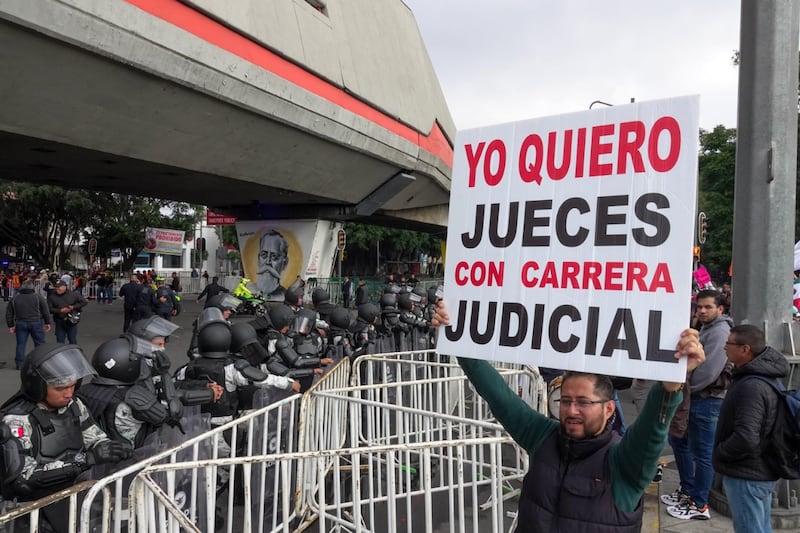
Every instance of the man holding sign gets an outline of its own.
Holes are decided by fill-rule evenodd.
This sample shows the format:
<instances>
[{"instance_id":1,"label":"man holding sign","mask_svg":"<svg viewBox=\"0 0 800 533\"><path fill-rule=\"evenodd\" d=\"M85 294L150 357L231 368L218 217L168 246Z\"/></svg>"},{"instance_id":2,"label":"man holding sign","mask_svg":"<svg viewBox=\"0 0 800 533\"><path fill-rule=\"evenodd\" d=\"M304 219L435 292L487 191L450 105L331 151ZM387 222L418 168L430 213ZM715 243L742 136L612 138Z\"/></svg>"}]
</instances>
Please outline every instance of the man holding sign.
<instances>
[{"instance_id":1,"label":"man holding sign","mask_svg":"<svg viewBox=\"0 0 800 533\"><path fill-rule=\"evenodd\" d=\"M697 138L699 127L699 98L683 97L498 125L460 132L456 139L449 211L445 295L454 318L440 314L441 323L449 323L437 340L439 352L458 355L460 364L510 434L535 457L524 485L520 508L521 531L574 531L592 524L606 524L602 531L640 531L644 487L652 480L671 418L683 394L677 393L689 370L696 368L706 357L694 330L681 331L688 320L697 181ZM481 358L568 370L561 387L560 424L534 412L516 397ZM664 381L653 387L638 420L620 443L615 441L606 423L615 409L609 375Z\"/></svg>"},{"instance_id":2,"label":"man holding sign","mask_svg":"<svg viewBox=\"0 0 800 533\"><path fill-rule=\"evenodd\" d=\"M519 502L517 533L552 531L600 531L641 532L643 514L642 495L652 480L665 442L670 421L682 399L682 383L664 382L655 384L651 390L640 415L621 438L611 430L609 421L616 409L611 380L603 375L573 372L567 372L562 382L558 422L534 410L510 388L490 364L483 360L459 358L458 362L478 392L487 402L493 414L514 440L529 453L531 467L524 479ZM683 331L674 356L686 361L689 372L706 360L695 329ZM451 321L443 302L431 322L435 326L448 325Z\"/></svg>"}]
</instances>

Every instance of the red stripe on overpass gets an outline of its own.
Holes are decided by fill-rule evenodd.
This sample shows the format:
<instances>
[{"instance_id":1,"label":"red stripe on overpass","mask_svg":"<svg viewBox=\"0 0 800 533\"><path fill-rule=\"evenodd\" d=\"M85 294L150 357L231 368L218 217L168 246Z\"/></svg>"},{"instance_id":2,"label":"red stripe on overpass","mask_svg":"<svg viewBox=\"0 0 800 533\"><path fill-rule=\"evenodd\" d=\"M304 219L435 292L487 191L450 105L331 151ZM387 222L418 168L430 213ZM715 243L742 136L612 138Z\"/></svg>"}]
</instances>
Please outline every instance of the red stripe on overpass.
<instances>
[{"instance_id":1,"label":"red stripe on overpass","mask_svg":"<svg viewBox=\"0 0 800 533\"><path fill-rule=\"evenodd\" d=\"M339 88L230 29L200 12L176 0L123 0L157 17L282 78L372 122L381 127L411 142L440 159L452 169L453 159L453 150L437 122L433 124L429 135L424 135L377 110Z\"/></svg>"}]
</instances>

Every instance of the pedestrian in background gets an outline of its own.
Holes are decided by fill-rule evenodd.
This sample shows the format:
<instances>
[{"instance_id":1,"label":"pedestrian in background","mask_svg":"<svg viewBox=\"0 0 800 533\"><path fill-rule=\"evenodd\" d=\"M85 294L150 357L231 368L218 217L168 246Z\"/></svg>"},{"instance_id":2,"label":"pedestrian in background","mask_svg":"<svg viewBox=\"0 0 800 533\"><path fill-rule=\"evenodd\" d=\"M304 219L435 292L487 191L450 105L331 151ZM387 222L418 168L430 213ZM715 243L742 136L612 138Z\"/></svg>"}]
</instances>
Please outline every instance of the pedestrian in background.
<instances>
[{"instance_id":1,"label":"pedestrian in background","mask_svg":"<svg viewBox=\"0 0 800 533\"><path fill-rule=\"evenodd\" d=\"M734 364L733 381L722 404L719 417L713 452L713 468L721 475L736 533L760 533L771 532L771 516L772 494L779 476L771 465L766 444L771 437L780 398L771 385L760 378L772 380L785 378L789 372L789 365L785 355L766 345L763 331L752 325L739 325L731 328L724 348L728 359Z\"/></svg>"},{"instance_id":2,"label":"pedestrian in background","mask_svg":"<svg viewBox=\"0 0 800 533\"><path fill-rule=\"evenodd\" d=\"M138 274L132 273L129 278L129 282L123 285L119 291L119 296L124 299L124 313L123 332L127 331L134 317L135 308L141 286L141 281Z\"/></svg>"},{"instance_id":3,"label":"pedestrian in background","mask_svg":"<svg viewBox=\"0 0 800 533\"><path fill-rule=\"evenodd\" d=\"M673 450L680 477L680 488L668 498L662 497L662 502L668 505L667 512L673 517L685 520L706 520L711 518L707 503L713 479L712 452L718 417L728 384L723 373L727 362L725 348L732 322L724 313L723 298L721 293L715 290L702 290L697 295L697 318L701 324L699 338L706 355L706 362L688 376L687 387L690 393L688 422L683 439L670 435L669 442Z\"/></svg>"},{"instance_id":4,"label":"pedestrian in background","mask_svg":"<svg viewBox=\"0 0 800 533\"><path fill-rule=\"evenodd\" d=\"M2 291L2 295L3 301L8 302L9 300L9 296L10 276L5 272L0 274L0 291Z\"/></svg>"},{"instance_id":5,"label":"pedestrian in background","mask_svg":"<svg viewBox=\"0 0 800 533\"><path fill-rule=\"evenodd\" d=\"M349 276L345 276L342 285L341 290L342 288L343 305L346 309L350 307L351 293L351 286L352 288L351 282Z\"/></svg>"},{"instance_id":6,"label":"pedestrian in background","mask_svg":"<svg viewBox=\"0 0 800 533\"><path fill-rule=\"evenodd\" d=\"M70 290L65 282L59 281L56 285L55 289L48 294L47 299L49 310L53 317L56 339L58 343L63 343L68 340L68 344L77 344L78 323L82 309L88 303L86 299L76 291Z\"/></svg>"},{"instance_id":7,"label":"pedestrian in background","mask_svg":"<svg viewBox=\"0 0 800 533\"><path fill-rule=\"evenodd\" d=\"M95 279L95 291L96 299L97 303L102 304L106 302L106 288L109 280L103 272L100 272Z\"/></svg>"},{"instance_id":8,"label":"pedestrian in background","mask_svg":"<svg viewBox=\"0 0 800 533\"><path fill-rule=\"evenodd\" d=\"M355 296L355 304L356 308L357 308L364 304L369 303L369 299L368 290L365 284L365 280L359 279L357 288Z\"/></svg>"},{"instance_id":9,"label":"pedestrian in background","mask_svg":"<svg viewBox=\"0 0 800 533\"><path fill-rule=\"evenodd\" d=\"M199 303L202 298L206 296L206 302L204 307L207 308L211 306L211 302L214 297L221 293L228 293L229 291L226 287L222 286L218 283L219 279L217 276L214 276L211 283L206 286L197 297L196 302Z\"/></svg>"},{"instance_id":10,"label":"pedestrian in background","mask_svg":"<svg viewBox=\"0 0 800 533\"><path fill-rule=\"evenodd\" d=\"M17 371L21 368L24 360L28 338L32 338L35 346L39 346L45 343L45 332L49 332L51 328L51 318L45 298L35 292L33 281L28 280L22 284L19 294L14 297L6 308L6 320L10 333L16 334L16 346L15 361Z\"/></svg>"}]
</instances>

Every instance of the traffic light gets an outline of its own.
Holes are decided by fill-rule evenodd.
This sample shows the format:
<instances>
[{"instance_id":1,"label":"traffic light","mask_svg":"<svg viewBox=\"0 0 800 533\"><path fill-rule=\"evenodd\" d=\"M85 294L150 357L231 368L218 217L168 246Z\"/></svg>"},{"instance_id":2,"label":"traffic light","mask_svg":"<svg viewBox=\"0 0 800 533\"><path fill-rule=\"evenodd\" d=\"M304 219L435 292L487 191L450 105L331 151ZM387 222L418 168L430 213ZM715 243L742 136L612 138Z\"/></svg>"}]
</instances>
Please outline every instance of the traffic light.
<instances>
[{"instance_id":1,"label":"traffic light","mask_svg":"<svg viewBox=\"0 0 800 533\"><path fill-rule=\"evenodd\" d=\"M698 228L698 240L699 244L705 244L707 236L708 231L707 222L707 217L704 212L700 212L698 218L699 227Z\"/></svg>"},{"instance_id":2,"label":"traffic light","mask_svg":"<svg viewBox=\"0 0 800 533\"><path fill-rule=\"evenodd\" d=\"M198 238L197 241L197 245L196 247L199 252L201 252L205 251L206 247L206 242L205 238Z\"/></svg>"},{"instance_id":3,"label":"traffic light","mask_svg":"<svg viewBox=\"0 0 800 533\"><path fill-rule=\"evenodd\" d=\"M346 233L343 229L338 231L337 240L337 248L340 250L344 250L344 249L346 245Z\"/></svg>"},{"instance_id":4,"label":"traffic light","mask_svg":"<svg viewBox=\"0 0 800 533\"><path fill-rule=\"evenodd\" d=\"M700 247L698 246L694 246L693 249L693 254L696 259L699 259L700 257Z\"/></svg>"}]
</instances>

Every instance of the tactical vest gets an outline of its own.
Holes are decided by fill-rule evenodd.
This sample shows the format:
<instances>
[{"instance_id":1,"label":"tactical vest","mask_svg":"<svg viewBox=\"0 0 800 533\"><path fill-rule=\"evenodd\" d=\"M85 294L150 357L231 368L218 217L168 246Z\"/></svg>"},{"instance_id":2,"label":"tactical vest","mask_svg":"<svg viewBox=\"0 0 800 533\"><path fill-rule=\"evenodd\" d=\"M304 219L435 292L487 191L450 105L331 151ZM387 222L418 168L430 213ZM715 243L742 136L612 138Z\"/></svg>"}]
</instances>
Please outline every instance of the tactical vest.
<instances>
[{"instance_id":1,"label":"tactical vest","mask_svg":"<svg viewBox=\"0 0 800 533\"><path fill-rule=\"evenodd\" d=\"M63 461L68 462L74 460L75 454L80 453L84 448L84 444L80 418L80 410L76 402L72 402L70 406L62 413L46 411L36 408L30 412L30 418L33 428L31 456L36 459L37 463L48 463L56 461Z\"/></svg>"},{"instance_id":2,"label":"tactical vest","mask_svg":"<svg viewBox=\"0 0 800 533\"><path fill-rule=\"evenodd\" d=\"M524 479L520 498L517 533L544 533L548 532L571 533L640 533L642 524L643 508L641 500L635 511L630 513L619 510L615 504L612 491L612 474L609 469L608 456L611 446L621 438L609 431L593 439L582 441L571 441L572 445L590 448L581 457L568 461L563 460L560 431L556 429L548 436L531 461L531 466Z\"/></svg>"},{"instance_id":3,"label":"tactical vest","mask_svg":"<svg viewBox=\"0 0 800 533\"><path fill-rule=\"evenodd\" d=\"M201 412L211 414L212 417L233 416L236 414L238 407L238 395L236 391L231 392L227 389L226 384L225 367L234 363L235 359L231 357L213 358L201 357L192 361L187 365L185 375L185 380L200 381L212 381L223 387L223 394L217 402L203 404L201 408Z\"/></svg>"},{"instance_id":4,"label":"tactical vest","mask_svg":"<svg viewBox=\"0 0 800 533\"><path fill-rule=\"evenodd\" d=\"M294 348L298 355L302 357L319 357L320 353L318 344L315 337L310 334L308 335L294 335Z\"/></svg>"}]
</instances>

